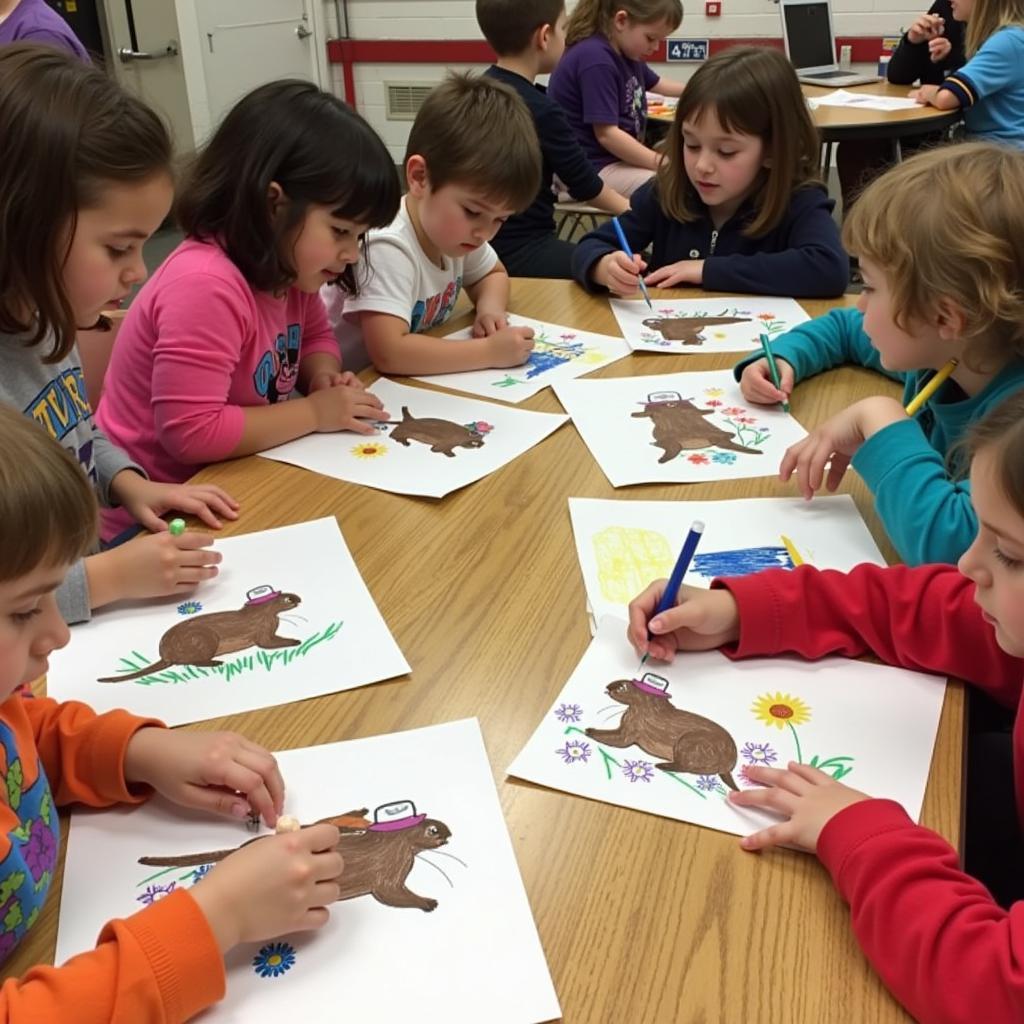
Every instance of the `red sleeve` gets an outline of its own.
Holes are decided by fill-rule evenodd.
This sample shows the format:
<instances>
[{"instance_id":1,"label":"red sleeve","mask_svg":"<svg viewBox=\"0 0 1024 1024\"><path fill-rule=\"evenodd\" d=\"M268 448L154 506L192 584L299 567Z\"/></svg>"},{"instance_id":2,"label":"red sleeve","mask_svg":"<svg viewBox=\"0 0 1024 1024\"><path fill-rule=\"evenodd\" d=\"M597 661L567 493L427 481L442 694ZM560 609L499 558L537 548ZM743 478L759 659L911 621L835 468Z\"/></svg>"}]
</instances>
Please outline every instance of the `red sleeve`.
<instances>
[{"instance_id":1,"label":"red sleeve","mask_svg":"<svg viewBox=\"0 0 1024 1024\"><path fill-rule=\"evenodd\" d=\"M771 570L741 578L716 580L714 585L727 588L739 602L740 642L722 651L732 658L792 652L810 659L833 654L854 657L870 653L892 665L960 678L980 687L1005 706L1016 706L1024 677L1024 660L1003 653L974 600L974 585L952 566L890 567L861 565L848 574L802 566L792 571Z\"/></svg>"},{"instance_id":2,"label":"red sleeve","mask_svg":"<svg viewBox=\"0 0 1024 1024\"><path fill-rule=\"evenodd\" d=\"M224 960L203 913L189 893L180 890L128 918L107 923L94 950L74 957L61 967L34 967L23 978L6 980L0 988L0 1020L6 1024L38 1024L42 1022L74 1022L78 1024L108 1024L112 1021L176 1024L187 1020L222 998L225 990Z\"/></svg>"},{"instance_id":3,"label":"red sleeve","mask_svg":"<svg viewBox=\"0 0 1024 1024\"><path fill-rule=\"evenodd\" d=\"M133 793L128 789L123 772L125 750L130 739L140 729L147 726L163 726L158 720L140 718L119 710L98 715L84 704L72 701L60 703L48 698L36 698L22 702L32 730L39 757L43 764L57 804L64 805L76 801L89 806L100 807L118 803L139 803L146 796L142 791Z\"/></svg>"},{"instance_id":4,"label":"red sleeve","mask_svg":"<svg viewBox=\"0 0 1024 1024\"><path fill-rule=\"evenodd\" d=\"M889 800L869 800L848 807L830 820L819 839L817 852L850 907L853 927L860 945L887 987L916 1020L930 1024L1008 1024L1024 1020L1024 902L1018 902L1007 912L997 905L983 885L960 870L956 851L940 836L913 823L901 806Z\"/></svg>"}]
</instances>

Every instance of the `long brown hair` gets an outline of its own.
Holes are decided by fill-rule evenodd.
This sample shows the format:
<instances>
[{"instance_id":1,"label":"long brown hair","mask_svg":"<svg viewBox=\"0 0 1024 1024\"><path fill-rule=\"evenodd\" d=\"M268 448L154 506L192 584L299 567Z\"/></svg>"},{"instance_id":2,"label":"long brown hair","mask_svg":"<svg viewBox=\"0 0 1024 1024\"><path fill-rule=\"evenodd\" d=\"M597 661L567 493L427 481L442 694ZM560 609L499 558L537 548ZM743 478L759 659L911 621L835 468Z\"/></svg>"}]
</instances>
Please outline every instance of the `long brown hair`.
<instances>
[{"instance_id":1,"label":"long brown hair","mask_svg":"<svg viewBox=\"0 0 1024 1024\"><path fill-rule=\"evenodd\" d=\"M696 71L680 98L669 138L668 155L656 175L659 201L665 215L685 224L704 216L704 206L684 167L682 136L684 121L699 121L707 112L713 112L724 130L760 137L769 167L763 170L752 194L757 213L742 234L758 238L781 223L796 188L822 185L820 177L820 142L792 66L782 53L770 47L735 47L714 55Z\"/></svg>"},{"instance_id":2,"label":"long brown hair","mask_svg":"<svg viewBox=\"0 0 1024 1024\"><path fill-rule=\"evenodd\" d=\"M78 326L63 286L63 267L75 232L78 211L98 204L108 183L143 183L158 174L170 174L172 151L168 132L156 114L99 70L62 51L36 45L22 44L0 47L0 137L3 141L0 181L0 332L29 335L25 344L35 346L52 334L52 343L44 359L53 363L65 357L74 345Z\"/></svg>"},{"instance_id":3,"label":"long brown hair","mask_svg":"<svg viewBox=\"0 0 1024 1024\"><path fill-rule=\"evenodd\" d=\"M969 58L998 30L1007 26L1024 27L1024 0L976 0L968 20L965 36L965 52Z\"/></svg>"},{"instance_id":4,"label":"long brown hair","mask_svg":"<svg viewBox=\"0 0 1024 1024\"><path fill-rule=\"evenodd\" d=\"M566 42L568 46L598 33L608 37L615 14L619 11L625 12L633 24L650 24L663 21L668 24L670 33L682 22L683 12L681 0L579 0L568 21L566 33Z\"/></svg>"}]
</instances>

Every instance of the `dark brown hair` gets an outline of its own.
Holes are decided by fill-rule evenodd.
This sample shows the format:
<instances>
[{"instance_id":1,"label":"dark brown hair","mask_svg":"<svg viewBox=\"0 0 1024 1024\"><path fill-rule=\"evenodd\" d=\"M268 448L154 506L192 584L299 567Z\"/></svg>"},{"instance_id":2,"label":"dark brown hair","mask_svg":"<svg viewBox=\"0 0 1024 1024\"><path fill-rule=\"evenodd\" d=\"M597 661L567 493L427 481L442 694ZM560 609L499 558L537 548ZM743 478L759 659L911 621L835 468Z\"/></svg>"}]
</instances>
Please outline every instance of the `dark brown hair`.
<instances>
[{"instance_id":1,"label":"dark brown hair","mask_svg":"<svg viewBox=\"0 0 1024 1024\"><path fill-rule=\"evenodd\" d=\"M1024 517L1024 391L1018 391L1000 403L969 429L963 447L967 457L972 460L980 451L992 449L996 459L996 474L1003 493L1020 516Z\"/></svg>"},{"instance_id":2,"label":"dark brown hair","mask_svg":"<svg viewBox=\"0 0 1024 1024\"><path fill-rule=\"evenodd\" d=\"M10 407L0 406L0 520L3 524L3 541L0 545L0 583L16 579L39 567L65 565L76 561L91 549L96 535L98 514L95 496L84 472L73 456L54 440L36 423Z\"/></svg>"},{"instance_id":3,"label":"dark brown hair","mask_svg":"<svg viewBox=\"0 0 1024 1024\"><path fill-rule=\"evenodd\" d=\"M401 192L395 165L383 142L364 119L341 100L304 80L281 80L259 87L245 96L231 109L197 158L181 190L177 206L177 219L189 237L218 241L250 285L257 291L280 292L292 284L296 275L287 241L301 224L310 205L330 206L334 216L373 227L387 226L397 214ZM286 216L274 222L268 196L272 182L278 184L288 199ZM339 279L349 293L358 291L353 265L347 267Z\"/></svg>"},{"instance_id":4,"label":"dark brown hair","mask_svg":"<svg viewBox=\"0 0 1024 1024\"><path fill-rule=\"evenodd\" d=\"M757 213L742 233L749 237L759 237L781 224L796 189L812 186L823 187L819 176L820 142L792 66L782 53L770 47L733 47L714 56L700 66L690 80L679 100L667 148L668 157L657 172L657 192L665 215L685 224L703 217L705 208L685 169L682 135L684 121L698 122L707 113L713 113L725 131L760 137L769 166L761 172L752 197Z\"/></svg>"},{"instance_id":5,"label":"dark brown hair","mask_svg":"<svg viewBox=\"0 0 1024 1024\"><path fill-rule=\"evenodd\" d=\"M432 90L418 112L409 136L405 160L416 154L425 160L431 188L438 189L451 183L478 190L483 197L508 205L518 212L527 208L537 196L541 180L541 155L535 124L523 100L508 86L487 77L451 73L443 82Z\"/></svg>"},{"instance_id":6,"label":"dark brown hair","mask_svg":"<svg viewBox=\"0 0 1024 1024\"><path fill-rule=\"evenodd\" d=\"M565 9L565 0L476 0L475 10L477 20L484 37L499 56L518 55L526 50L534 33L544 25L554 26Z\"/></svg>"},{"instance_id":7,"label":"dark brown hair","mask_svg":"<svg viewBox=\"0 0 1024 1024\"><path fill-rule=\"evenodd\" d=\"M674 31L682 21L683 11L681 0L578 0L568 22L566 37L567 44L571 45L596 34L609 36L615 15L621 10L627 15L633 24L652 24L665 21L669 32Z\"/></svg>"},{"instance_id":8,"label":"dark brown hair","mask_svg":"<svg viewBox=\"0 0 1024 1024\"><path fill-rule=\"evenodd\" d=\"M72 349L77 329L93 325L77 325L63 285L63 267L74 236L78 211L99 204L105 187L111 183L142 183L159 174L170 174L172 154L168 131L154 112L97 69L66 52L37 45L19 44L0 47L0 139L3 147L0 180L0 333L28 334L27 345L38 345L52 333L52 344L44 357L47 362L61 361Z\"/></svg>"}]
</instances>

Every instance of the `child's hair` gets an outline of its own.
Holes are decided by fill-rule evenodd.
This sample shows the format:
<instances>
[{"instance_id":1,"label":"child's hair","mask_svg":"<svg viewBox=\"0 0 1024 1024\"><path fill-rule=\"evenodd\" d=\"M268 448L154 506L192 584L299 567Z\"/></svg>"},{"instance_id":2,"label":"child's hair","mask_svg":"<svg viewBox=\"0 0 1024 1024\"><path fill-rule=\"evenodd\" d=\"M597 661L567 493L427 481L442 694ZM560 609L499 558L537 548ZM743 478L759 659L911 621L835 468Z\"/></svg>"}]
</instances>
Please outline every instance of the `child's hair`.
<instances>
[{"instance_id":1,"label":"child's hair","mask_svg":"<svg viewBox=\"0 0 1024 1024\"><path fill-rule=\"evenodd\" d=\"M566 34L567 46L596 34L609 36L614 18L618 11L623 11L634 24L651 24L661 22L667 23L669 32L674 31L682 21L683 11L681 0L579 0L569 19Z\"/></svg>"},{"instance_id":2,"label":"child's hair","mask_svg":"<svg viewBox=\"0 0 1024 1024\"><path fill-rule=\"evenodd\" d=\"M976 0L967 24L965 35L965 52L968 57L972 56L990 36L1005 26L1024 26L1024 0Z\"/></svg>"},{"instance_id":3,"label":"child's hair","mask_svg":"<svg viewBox=\"0 0 1024 1024\"><path fill-rule=\"evenodd\" d=\"M41 566L54 566L72 563L89 551L96 535L98 515L95 496L88 480L75 458L33 421L10 406L0 406L0 520L3 524L3 541L0 545L0 583L14 580Z\"/></svg>"},{"instance_id":4,"label":"child's hair","mask_svg":"<svg viewBox=\"0 0 1024 1024\"><path fill-rule=\"evenodd\" d=\"M965 320L963 361L974 370L985 370L987 364L998 364L1011 354L1024 358L1024 152L993 144L978 142L939 147L916 155L870 183L851 210L842 229L847 251L876 265L885 276L896 325L912 334L912 321L932 322L938 298L949 297L962 308Z\"/></svg>"},{"instance_id":5,"label":"child's hair","mask_svg":"<svg viewBox=\"0 0 1024 1024\"><path fill-rule=\"evenodd\" d=\"M148 106L122 89L111 77L67 52L30 44L0 46L0 240L0 333L29 334L26 344L33 347L53 334L45 362L58 362L71 351L78 328L93 326L77 324L63 285L63 267L76 230L78 212L100 203L107 185L144 183L159 174L171 174L172 147L165 125Z\"/></svg>"},{"instance_id":6,"label":"child's hair","mask_svg":"<svg viewBox=\"0 0 1024 1024\"><path fill-rule=\"evenodd\" d=\"M264 85L247 94L231 109L195 161L180 194L176 212L181 227L189 237L216 240L255 291L281 292L294 282L296 274L286 240L300 226L311 203L332 208L334 216L374 227L387 226L397 214L401 193L395 165L384 144L367 122L344 102L305 80L280 80ZM279 185L288 201L286 215L277 222L271 217L269 191L273 182ZM346 290L355 294L357 286L353 265L339 277Z\"/></svg>"},{"instance_id":7,"label":"child's hair","mask_svg":"<svg viewBox=\"0 0 1024 1024\"><path fill-rule=\"evenodd\" d=\"M517 211L525 210L536 197L541 183L541 155L535 124L525 102L509 87L488 77L451 73L443 82L432 90L418 112L409 136L405 160L416 154L425 160L431 187L435 190L452 183L475 190L488 199L507 204Z\"/></svg>"},{"instance_id":8,"label":"child's hair","mask_svg":"<svg viewBox=\"0 0 1024 1024\"><path fill-rule=\"evenodd\" d=\"M516 55L523 53L527 48L535 31L544 25L554 26L564 10L565 0L476 0L475 10L478 23L486 40L499 56Z\"/></svg>"},{"instance_id":9,"label":"child's hair","mask_svg":"<svg viewBox=\"0 0 1024 1024\"><path fill-rule=\"evenodd\" d=\"M725 131L760 137L769 167L763 170L753 193L756 215L742 234L758 238L781 223L796 189L820 184L820 142L791 63L777 49L757 46L731 48L713 56L695 72L679 100L667 149L668 156L657 173L657 192L664 215L683 223L697 220L705 208L685 169L682 130L685 121L698 121L707 113L713 113Z\"/></svg>"},{"instance_id":10,"label":"child's hair","mask_svg":"<svg viewBox=\"0 0 1024 1024\"><path fill-rule=\"evenodd\" d=\"M999 404L969 429L964 441L965 454L971 459L983 450L993 450L997 463L997 476L1004 494L1019 515L1024 517L1024 409L1024 391L1018 391Z\"/></svg>"}]
</instances>

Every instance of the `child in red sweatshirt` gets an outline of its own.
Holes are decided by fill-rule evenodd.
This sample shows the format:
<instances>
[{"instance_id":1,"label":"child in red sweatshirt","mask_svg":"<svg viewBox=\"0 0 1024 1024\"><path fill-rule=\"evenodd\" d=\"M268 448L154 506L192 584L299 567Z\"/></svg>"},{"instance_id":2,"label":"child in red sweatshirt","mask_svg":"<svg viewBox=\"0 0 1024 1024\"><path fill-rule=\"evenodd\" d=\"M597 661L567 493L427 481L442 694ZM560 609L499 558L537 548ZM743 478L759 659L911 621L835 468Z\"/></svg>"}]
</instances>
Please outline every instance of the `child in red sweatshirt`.
<instances>
[{"instance_id":1,"label":"child in red sweatshirt","mask_svg":"<svg viewBox=\"0 0 1024 1024\"><path fill-rule=\"evenodd\" d=\"M808 658L871 653L893 665L963 678L1017 714L1010 739L1017 805L989 818L1016 825L996 848L989 832L989 860L997 866L993 877L979 880L960 868L957 852L940 836L914 823L899 804L859 793L811 767L791 762L787 769L751 768L748 773L765 788L729 794L733 804L776 812L784 821L740 840L744 850L761 850L783 843L817 853L849 905L858 941L887 986L918 1021L1005 1024L1024 1021L1024 850L1019 825L1024 819L1024 718L1020 713L1024 675L1024 393L1019 391L980 422L970 437L972 495L980 531L957 565L882 568L864 564L848 574L803 567L714 582L711 592L685 588L676 607L661 615L653 614L666 582L654 583L630 604L629 638L638 652L669 660L678 651L721 647L730 658L795 653ZM967 845L969 856L974 842L969 804ZM1002 907L990 891L1013 894Z\"/></svg>"}]
</instances>

